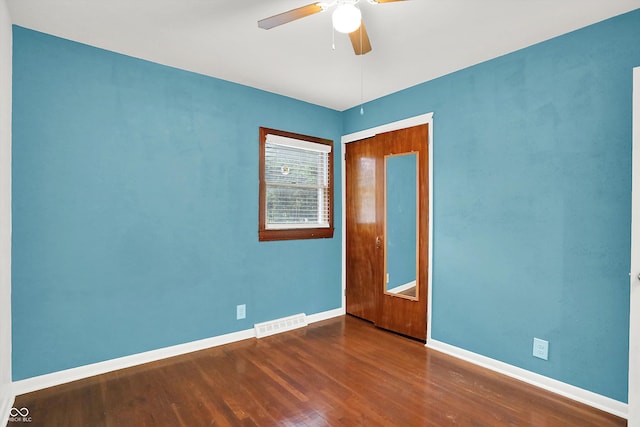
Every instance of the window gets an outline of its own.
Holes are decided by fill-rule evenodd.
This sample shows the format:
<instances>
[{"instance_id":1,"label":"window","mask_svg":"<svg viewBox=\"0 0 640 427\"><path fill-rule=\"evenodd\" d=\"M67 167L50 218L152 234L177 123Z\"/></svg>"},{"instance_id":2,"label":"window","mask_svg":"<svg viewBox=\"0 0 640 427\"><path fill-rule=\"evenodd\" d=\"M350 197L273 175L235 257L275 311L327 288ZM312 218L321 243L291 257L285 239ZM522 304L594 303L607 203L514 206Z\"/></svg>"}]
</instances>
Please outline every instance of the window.
<instances>
[{"instance_id":1,"label":"window","mask_svg":"<svg viewBox=\"0 0 640 427\"><path fill-rule=\"evenodd\" d=\"M333 236L333 142L329 140L260 127L260 138L259 241L321 238L329 238Z\"/></svg>"}]
</instances>

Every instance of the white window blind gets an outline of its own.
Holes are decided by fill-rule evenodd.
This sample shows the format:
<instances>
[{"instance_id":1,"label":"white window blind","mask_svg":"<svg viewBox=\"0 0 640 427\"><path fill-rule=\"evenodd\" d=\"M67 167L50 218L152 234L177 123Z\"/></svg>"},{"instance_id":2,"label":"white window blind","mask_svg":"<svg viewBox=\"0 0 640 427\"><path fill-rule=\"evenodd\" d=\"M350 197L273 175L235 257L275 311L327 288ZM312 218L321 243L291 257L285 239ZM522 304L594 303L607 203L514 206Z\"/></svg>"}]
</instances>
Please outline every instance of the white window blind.
<instances>
[{"instance_id":1,"label":"white window blind","mask_svg":"<svg viewBox=\"0 0 640 427\"><path fill-rule=\"evenodd\" d=\"M330 227L329 184L329 155L332 146L270 134L266 136L265 151L266 217L265 227L269 229L302 228L326 228Z\"/></svg>"}]
</instances>

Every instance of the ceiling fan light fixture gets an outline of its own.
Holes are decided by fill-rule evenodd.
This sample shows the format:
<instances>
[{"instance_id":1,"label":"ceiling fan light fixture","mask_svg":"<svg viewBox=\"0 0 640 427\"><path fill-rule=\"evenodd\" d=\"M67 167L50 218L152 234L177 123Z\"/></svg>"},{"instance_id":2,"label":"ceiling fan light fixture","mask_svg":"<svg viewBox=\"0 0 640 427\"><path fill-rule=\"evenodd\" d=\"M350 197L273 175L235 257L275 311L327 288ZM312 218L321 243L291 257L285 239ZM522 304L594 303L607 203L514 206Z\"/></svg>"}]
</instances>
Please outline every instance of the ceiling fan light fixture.
<instances>
[{"instance_id":1,"label":"ceiling fan light fixture","mask_svg":"<svg viewBox=\"0 0 640 427\"><path fill-rule=\"evenodd\" d=\"M361 12L354 4L340 4L335 10L332 15L333 28L340 33L351 33L360 27L362 18L361 16Z\"/></svg>"}]
</instances>

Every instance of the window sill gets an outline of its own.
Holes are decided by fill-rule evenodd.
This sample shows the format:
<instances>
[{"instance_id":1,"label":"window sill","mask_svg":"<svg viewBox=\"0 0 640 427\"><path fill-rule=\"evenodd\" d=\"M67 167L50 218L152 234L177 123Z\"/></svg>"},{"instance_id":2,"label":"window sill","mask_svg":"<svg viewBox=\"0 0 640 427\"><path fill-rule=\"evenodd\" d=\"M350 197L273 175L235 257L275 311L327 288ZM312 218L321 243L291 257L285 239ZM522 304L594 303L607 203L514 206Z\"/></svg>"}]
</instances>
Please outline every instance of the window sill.
<instances>
[{"instance_id":1,"label":"window sill","mask_svg":"<svg viewBox=\"0 0 640 427\"><path fill-rule=\"evenodd\" d=\"M333 238L334 228L302 228L300 229L279 229L259 230L259 241L297 240L308 239Z\"/></svg>"}]
</instances>

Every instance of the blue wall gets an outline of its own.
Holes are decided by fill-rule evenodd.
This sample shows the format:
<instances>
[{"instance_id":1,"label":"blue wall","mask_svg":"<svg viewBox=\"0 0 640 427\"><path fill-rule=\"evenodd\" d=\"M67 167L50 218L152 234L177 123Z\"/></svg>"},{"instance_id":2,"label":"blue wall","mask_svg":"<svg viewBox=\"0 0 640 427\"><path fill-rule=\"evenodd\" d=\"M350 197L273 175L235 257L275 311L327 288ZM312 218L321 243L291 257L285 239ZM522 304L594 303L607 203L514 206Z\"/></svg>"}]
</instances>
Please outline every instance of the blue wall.
<instances>
[{"instance_id":1,"label":"blue wall","mask_svg":"<svg viewBox=\"0 0 640 427\"><path fill-rule=\"evenodd\" d=\"M334 140L339 160L341 113L258 90L112 53L14 26L13 89L13 379L16 380L253 327L255 323L301 312L314 313L341 307L340 209L336 209L337 230L333 239L258 243L258 134L260 125ZM236 304L247 304L247 320L236 321ZM341 198L338 184L334 196ZM338 167L335 181L341 182Z\"/></svg>"},{"instance_id":2,"label":"blue wall","mask_svg":"<svg viewBox=\"0 0 640 427\"><path fill-rule=\"evenodd\" d=\"M357 107L344 113L345 134L428 112L434 111L434 181L433 338L625 402L627 395L629 296L632 67L640 65L640 9L621 16L376 100L366 105L363 117ZM549 361L532 358L532 337L550 340Z\"/></svg>"}]
</instances>

